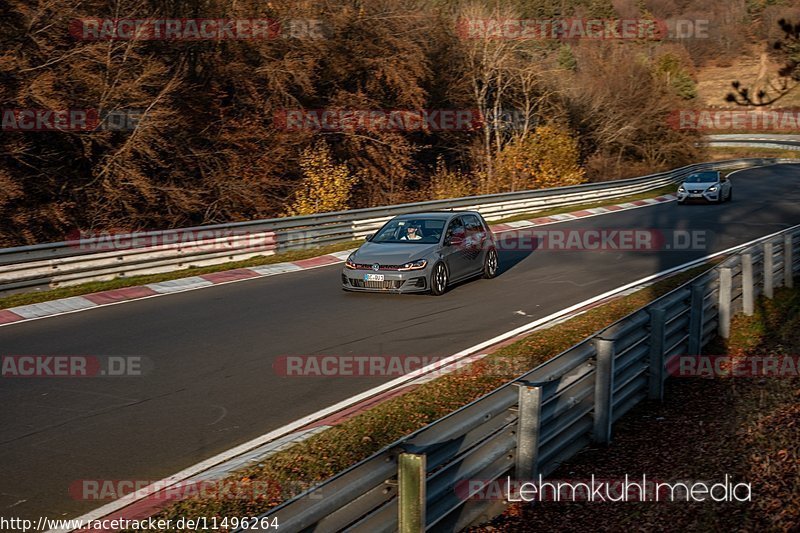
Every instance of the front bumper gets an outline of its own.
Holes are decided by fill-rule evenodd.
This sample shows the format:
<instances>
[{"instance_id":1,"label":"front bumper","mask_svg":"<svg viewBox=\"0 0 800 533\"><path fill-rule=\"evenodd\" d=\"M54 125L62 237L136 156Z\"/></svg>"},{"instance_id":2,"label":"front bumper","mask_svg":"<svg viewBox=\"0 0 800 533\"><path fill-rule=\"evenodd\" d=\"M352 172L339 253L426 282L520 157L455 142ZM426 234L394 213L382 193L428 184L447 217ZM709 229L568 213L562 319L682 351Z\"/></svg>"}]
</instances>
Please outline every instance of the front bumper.
<instances>
[{"instance_id":1,"label":"front bumper","mask_svg":"<svg viewBox=\"0 0 800 533\"><path fill-rule=\"evenodd\" d=\"M404 293L425 292L429 290L429 267L419 270L401 272L397 271L377 271L358 269L349 269L345 267L342 271L342 288L349 291L391 293ZM364 281L365 274L380 274L384 276L384 281Z\"/></svg>"},{"instance_id":2,"label":"front bumper","mask_svg":"<svg viewBox=\"0 0 800 533\"><path fill-rule=\"evenodd\" d=\"M677 200L682 203L687 202L718 202L720 190L712 192L705 191L700 193L680 192L676 192Z\"/></svg>"}]
</instances>

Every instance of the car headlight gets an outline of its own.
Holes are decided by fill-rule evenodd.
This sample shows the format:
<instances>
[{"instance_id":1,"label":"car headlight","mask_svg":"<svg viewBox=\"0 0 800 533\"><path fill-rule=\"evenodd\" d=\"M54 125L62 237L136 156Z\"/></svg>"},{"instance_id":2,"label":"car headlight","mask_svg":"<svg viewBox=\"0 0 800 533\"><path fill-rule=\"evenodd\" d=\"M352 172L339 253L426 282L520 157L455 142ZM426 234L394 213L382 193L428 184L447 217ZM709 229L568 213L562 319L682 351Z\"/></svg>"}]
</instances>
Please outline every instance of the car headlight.
<instances>
[{"instance_id":1,"label":"car headlight","mask_svg":"<svg viewBox=\"0 0 800 533\"><path fill-rule=\"evenodd\" d=\"M427 265L427 260L423 259L412 261L413 262L408 262L399 267L398 271L407 271L424 269Z\"/></svg>"},{"instance_id":2,"label":"car headlight","mask_svg":"<svg viewBox=\"0 0 800 533\"><path fill-rule=\"evenodd\" d=\"M678 192L686 192L685 188L681 185L680 187L679 185Z\"/></svg>"},{"instance_id":3,"label":"car headlight","mask_svg":"<svg viewBox=\"0 0 800 533\"><path fill-rule=\"evenodd\" d=\"M346 268L351 269L357 269L357 267L356 263L352 260L353 254L352 254L346 259L345 264Z\"/></svg>"},{"instance_id":4,"label":"car headlight","mask_svg":"<svg viewBox=\"0 0 800 533\"><path fill-rule=\"evenodd\" d=\"M715 192L717 190L717 186L713 186L708 189L708 192Z\"/></svg>"}]
</instances>

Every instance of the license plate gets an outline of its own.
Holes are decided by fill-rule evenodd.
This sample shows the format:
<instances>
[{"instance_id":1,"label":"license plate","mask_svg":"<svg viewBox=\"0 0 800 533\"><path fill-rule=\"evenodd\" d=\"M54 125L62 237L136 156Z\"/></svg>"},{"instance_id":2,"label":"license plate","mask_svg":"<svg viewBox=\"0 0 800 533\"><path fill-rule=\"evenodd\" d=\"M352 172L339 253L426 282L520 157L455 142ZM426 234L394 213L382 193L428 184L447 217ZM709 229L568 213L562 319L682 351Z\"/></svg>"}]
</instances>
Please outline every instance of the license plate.
<instances>
[{"instance_id":1,"label":"license plate","mask_svg":"<svg viewBox=\"0 0 800 533\"><path fill-rule=\"evenodd\" d=\"M364 281L384 281L384 275L382 274L364 274Z\"/></svg>"},{"instance_id":2,"label":"license plate","mask_svg":"<svg viewBox=\"0 0 800 533\"><path fill-rule=\"evenodd\" d=\"M692 197L701 197L703 196L702 193L693 193L689 195Z\"/></svg>"}]
</instances>

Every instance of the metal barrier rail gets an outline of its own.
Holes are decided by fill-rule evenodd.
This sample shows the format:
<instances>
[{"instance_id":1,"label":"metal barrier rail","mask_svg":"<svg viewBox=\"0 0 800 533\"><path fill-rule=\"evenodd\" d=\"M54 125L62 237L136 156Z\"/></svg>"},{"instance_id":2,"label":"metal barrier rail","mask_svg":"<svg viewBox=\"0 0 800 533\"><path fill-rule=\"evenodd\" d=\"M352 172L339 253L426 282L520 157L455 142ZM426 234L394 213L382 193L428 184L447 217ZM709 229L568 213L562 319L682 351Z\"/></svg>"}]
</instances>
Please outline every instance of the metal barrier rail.
<instances>
[{"instance_id":1,"label":"metal barrier rail","mask_svg":"<svg viewBox=\"0 0 800 533\"><path fill-rule=\"evenodd\" d=\"M707 146L721 147L726 146L752 148L774 148L782 150L800 150L800 135L788 134L763 133L719 133L706 135L705 142Z\"/></svg>"},{"instance_id":2,"label":"metal barrier rail","mask_svg":"<svg viewBox=\"0 0 800 533\"><path fill-rule=\"evenodd\" d=\"M755 298L762 294L771 298L775 286L793 286L793 277L784 274L800 272L800 225L744 245L719 265L483 397L404 438L332 478L260 516L267 522L277 516L282 531L414 532L423 530L454 531L490 517L502 509L502 502L469 498L486 485L510 474L519 481L550 475L558 466L590 443L610 443L613 423L644 399L662 400L670 359L678 355L698 355L715 334L728 338L733 313L753 314Z\"/></svg>"},{"instance_id":3,"label":"metal barrier rail","mask_svg":"<svg viewBox=\"0 0 800 533\"><path fill-rule=\"evenodd\" d=\"M707 145L713 147L739 147L750 148L755 147L764 149L787 150L797 151L800 150L800 141L793 140L781 141L755 140L744 141L726 140L712 140L707 142Z\"/></svg>"},{"instance_id":4,"label":"metal barrier rail","mask_svg":"<svg viewBox=\"0 0 800 533\"><path fill-rule=\"evenodd\" d=\"M752 147L798 151L800 148L800 136L796 135L788 134L748 133L749 134L711 134L706 136L706 145L713 147Z\"/></svg>"},{"instance_id":5,"label":"metal barrier rail","mask_svg":"<svg viewBox=\"0 0 800 533\"><path fill-rule=\"evenodd\" d=\"M605 199L611 199L655 189L680 180L692 172L725 168L743 168L768 164L798 162L794 160L755 158L696 164L667 172L629 179L538 190L496 194L311 215L120 235L0 249L0 294L70 285L226 263L279 252L352 241L373 232L393 216L425 210L458 209L478 210L489 222L524 213L534 213L545 208L574 205Z\"/></svg>"}]
</instances>

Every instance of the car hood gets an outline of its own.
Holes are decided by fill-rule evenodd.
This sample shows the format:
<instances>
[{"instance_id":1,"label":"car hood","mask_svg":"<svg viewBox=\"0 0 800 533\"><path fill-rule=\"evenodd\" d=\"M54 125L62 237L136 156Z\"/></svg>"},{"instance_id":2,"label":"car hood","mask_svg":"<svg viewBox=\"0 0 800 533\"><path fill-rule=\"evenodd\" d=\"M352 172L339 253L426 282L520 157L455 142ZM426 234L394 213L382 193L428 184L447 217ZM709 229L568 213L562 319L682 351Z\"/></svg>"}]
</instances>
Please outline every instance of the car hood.
<instances>
[{"instance_id":1,"label":"car hood","mask_svg":"<svg viewBox=\"0 0 800 533\"><path fill-rule=\"evenodd\" d=\"M399 265L422 258L426 258L437 249L438 244L383 243L375 243L367 242L360 247L353 256L353 260L358 263L367 264L378 263L384 265Z\"/></svg>"},{"instance_id":2,"label":"car hood","mask_svg":"<svg viewBox=\"0 0 800 533\"><path fill-rule=\"evenodd\" d=\"M709 188L713 186L718 185L718 182L710 182L694 183L690 183L684 182L682 184L683 188L687 190L705 192Z\"/></svg>"}]
</instances>

